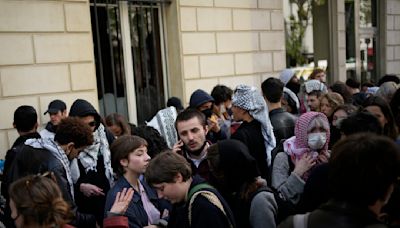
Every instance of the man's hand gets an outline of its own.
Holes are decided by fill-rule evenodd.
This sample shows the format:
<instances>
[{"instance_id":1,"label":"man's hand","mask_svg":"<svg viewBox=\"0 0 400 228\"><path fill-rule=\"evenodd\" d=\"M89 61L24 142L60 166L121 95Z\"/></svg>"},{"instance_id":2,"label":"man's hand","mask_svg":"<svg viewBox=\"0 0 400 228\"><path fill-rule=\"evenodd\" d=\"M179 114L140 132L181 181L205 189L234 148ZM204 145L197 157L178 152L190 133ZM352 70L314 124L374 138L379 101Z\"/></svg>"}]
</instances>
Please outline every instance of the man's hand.
<instances>
[{"instance_id":1,"label":"man's hand","mask_svg":"<svg viewBox=\"0 0 400 228\"><path fill-rule=\"evenodd\" d=\"M175 143L172 149L172 151L178 153L182 151L182 149L181 149L184 144L182 140L180 140L176 143Z\"/></svg>"},{"instance_id":2,"label":"man's hand","mask_svg":"<svg viewBox=\"0 0 400 228\"><path fill-rule=\"evenodd\" d=\"M82 183L81 185L80 183L80 190L86 197L95 196L105 195L102 189L94 185L86 183Z\"/></svg>"}]
</instances>

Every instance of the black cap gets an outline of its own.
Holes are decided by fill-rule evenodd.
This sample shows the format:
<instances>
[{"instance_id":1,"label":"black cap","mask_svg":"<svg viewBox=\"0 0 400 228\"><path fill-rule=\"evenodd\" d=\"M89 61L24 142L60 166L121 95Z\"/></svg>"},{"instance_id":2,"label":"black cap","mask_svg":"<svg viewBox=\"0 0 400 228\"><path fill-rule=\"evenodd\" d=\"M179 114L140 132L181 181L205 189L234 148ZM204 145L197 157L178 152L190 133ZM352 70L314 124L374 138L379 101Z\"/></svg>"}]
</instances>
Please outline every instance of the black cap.
<instances>
[{"instance_id":1,"label":"black cap","mask_svg":"<svg viewBox=\"0 0 400 228\"><path fill-rule=\"evenodd\" d=\"M66 105L63 101L59 100L54 100L50 102L48 106L48 110L43 114L46 115L47 113L54 114L58 112L58 111L62 111L66 110Z\"/></svg>"}]
</instances>

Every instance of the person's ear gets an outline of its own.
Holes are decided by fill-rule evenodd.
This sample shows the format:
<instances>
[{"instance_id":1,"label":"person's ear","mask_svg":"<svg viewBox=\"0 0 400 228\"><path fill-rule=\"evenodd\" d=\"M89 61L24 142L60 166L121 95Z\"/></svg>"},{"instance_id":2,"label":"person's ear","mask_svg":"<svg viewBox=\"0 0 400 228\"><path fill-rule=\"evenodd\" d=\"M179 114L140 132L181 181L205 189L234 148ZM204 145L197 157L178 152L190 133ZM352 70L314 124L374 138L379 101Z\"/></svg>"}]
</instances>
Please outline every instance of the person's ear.
<instances>
[{"instance_id":1,"label":"person's ear","mask_svg":"<svg viewBox=\"0 0 400 228\"><path fill-rule=\"evenodd\" d=\"M67 154L71 154L70 153L74 148L75 145L74 142L69 142L66 146L66 150Z\"/></svg>"},{"instance_id":2,"label":"person's ear","mask_svg":"<svg viewBox=\"0 0 400 228\"><path fill-rule=\"evenodd\" d=\"M129 162L127 158L122 158L124 159L120 159L120 165L124 168L128 166Z\"/></svg>"},{"instance_id":3,"label":"person's ear","mask_svg":"<svg viewBox=\"0 0 400 228\"><path fill-rule=\"evenodd\" d=\"M16 124L14 122L13 124L13 128L16 128Z\"/></svg>"},{"instance_id":4,"label":"person's ear","mask_svg":"<svg viewBox=\"0 0 400 228\"><path fill-rule=\"evenodd\" d=\"M183 182L183 177L181 173L177 173L174 178L174 182L176 183L180 183Z\"/></svg>"},{"instance_id":5,"label":"person's ear","mask_svg":"<svg viewBox=\"0 0 400 228\"><path fill-rule=\"evenodd\" d=\"M39 125L37 121L34 126L34 130L36 131Z\"/></svg>"},{"instance_id":6,"label":"person's ear","mask_svg":"<svg viewBox=\"0 0 400 228\"><path fill-rule=\"evenodd\" d=\"M204 127L205 135L207 135L209 130L208 125L205 125Z\"/></svg>"}]
</instances>

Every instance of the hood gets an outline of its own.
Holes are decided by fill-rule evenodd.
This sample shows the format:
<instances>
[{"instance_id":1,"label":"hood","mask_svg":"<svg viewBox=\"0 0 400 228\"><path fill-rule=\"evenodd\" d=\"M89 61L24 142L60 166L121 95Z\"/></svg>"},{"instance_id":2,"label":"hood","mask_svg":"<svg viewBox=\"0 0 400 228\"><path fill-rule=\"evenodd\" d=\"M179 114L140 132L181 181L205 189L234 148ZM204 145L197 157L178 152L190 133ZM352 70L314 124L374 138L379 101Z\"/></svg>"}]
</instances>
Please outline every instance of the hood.
<instances>
[{"instance_id":1,"label":"hood","mask_svg":"<svg viewBox=\"0 0 400 228\"><path fill-rule=\"evenodd\" d=\"M99 126L101 118L100 116L94 107L87 101L82 99L78 99L76 100L75 100L70 109L69 116L74 117L83 117L91 115L94 116L95 119L97 124L96 128Z\"/></svg>"}]
</instances>

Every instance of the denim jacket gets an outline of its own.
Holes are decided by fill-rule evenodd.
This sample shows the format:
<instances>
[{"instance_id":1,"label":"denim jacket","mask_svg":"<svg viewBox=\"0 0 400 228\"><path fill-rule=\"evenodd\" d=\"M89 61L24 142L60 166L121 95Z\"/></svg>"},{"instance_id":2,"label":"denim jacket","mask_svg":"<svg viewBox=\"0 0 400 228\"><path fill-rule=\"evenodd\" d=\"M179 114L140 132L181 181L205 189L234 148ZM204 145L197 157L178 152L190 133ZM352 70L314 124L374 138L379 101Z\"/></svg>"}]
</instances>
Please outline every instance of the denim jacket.
<instances>
[{"instance_id":1,"label":"denim jacket","mask_svg":"<svg viewBox=\"0 0 400 228\"><path fill-rule=\"evenodd\" d=\"M128 217L129 227L132 228L141 228L148 225L148 217L143 205L139 192L134 191L134 195L129 205L127 210L124 215L124 216ZM107 213L111 208L115 200L117 193L122 191L124 187L125 188L131 188L130 183L125 179L122 175L115 184L110 190L107 195L105 207L105 216L107 216ZM149 199L153 204L160 212L162 214L165 209L169 210L171 206L167 201L158 198L155 190L150 187L144 180L140 180L140 181L144 188Z\"/></svg>"}]
</instances>

